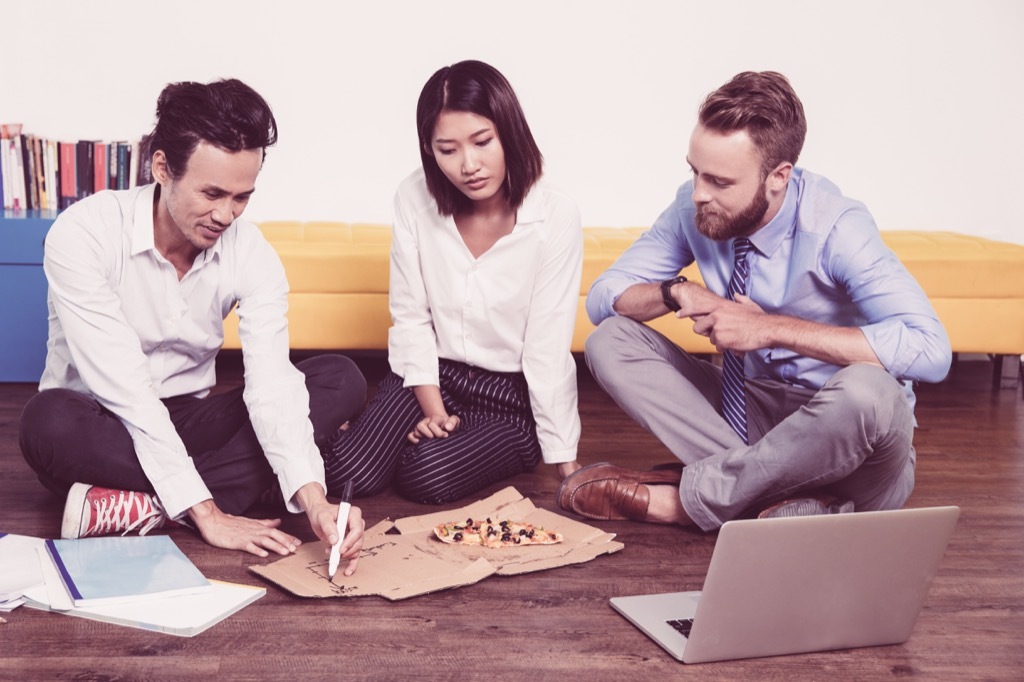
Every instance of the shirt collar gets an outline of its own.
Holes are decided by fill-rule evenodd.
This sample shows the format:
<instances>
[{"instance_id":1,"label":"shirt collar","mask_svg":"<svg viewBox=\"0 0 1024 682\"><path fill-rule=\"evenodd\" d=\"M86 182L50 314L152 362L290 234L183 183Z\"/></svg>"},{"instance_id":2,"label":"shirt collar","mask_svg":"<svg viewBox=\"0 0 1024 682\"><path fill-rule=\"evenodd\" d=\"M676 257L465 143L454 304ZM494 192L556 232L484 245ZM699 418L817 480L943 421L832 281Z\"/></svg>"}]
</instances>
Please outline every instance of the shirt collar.
<instances>
[{"instance_id":1,"label":"shirt collar","mask_svg":"<svg viewBox=\"0 0 1024 682\"><path fill-rule=\"evenodd\" d=\"M537 191L539 183L535 183L531 188L525 197L522 204L517 211L516 224L523 224L540 221L544 221L544 208L541 193Z\"/></svg>"},{"instance_id":2,"label":"shirt collar","mask_svg":"<svg viewBox=\"0 0 1024 682\"><path fill-rule=\"evenodd\" d=\"M134 256L149 250L155 250L155 240L153 218L154 202L156 183L152 183L141 188L135 200L133 215L133 222L131 232L131 255Z\"/></svg>"},{"instance_id":3,"label":"shirt collar","mask_svg":"<svg viewBox=\"0 0 1024 682\"><path fill-rule=\"evenodd\" d=\"M153 215L156 196L157 183L152 183L140 189L135 201L133 223L131 231L131 255L134 256L147 251L156 252ZM214 245L200 253L198 259L201 264L207 263L215 257L219 259L222 251L223 234Z\"/></svg>"},{"instance_id":4,"label":"shirt collar","mask_svg":"<svg viewBox=\"0 0 1024 682\"><path fill-rule=\"evenodd\" d=\"M770 257L791 234L796 224L798 187L796 174L793 173L788 181L786 195L779 211L770 222L750 236L751 241L760 253Z\"/></svg>"}]
</instances>

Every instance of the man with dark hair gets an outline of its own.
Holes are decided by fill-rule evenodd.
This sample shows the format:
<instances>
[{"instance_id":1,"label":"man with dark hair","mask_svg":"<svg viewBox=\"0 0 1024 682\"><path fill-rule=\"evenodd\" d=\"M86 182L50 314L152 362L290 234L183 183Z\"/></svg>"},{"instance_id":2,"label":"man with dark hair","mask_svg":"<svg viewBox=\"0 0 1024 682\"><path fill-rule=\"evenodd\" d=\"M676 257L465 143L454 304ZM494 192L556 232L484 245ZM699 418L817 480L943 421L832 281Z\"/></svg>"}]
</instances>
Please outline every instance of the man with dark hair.
<instances>
[{"instance_id":1,"label":"man with dark hair","mask_svg":"<svg viewBox=\"0 0 1024 682\"><path fill-rule=\"evenodd\" d=\"M802 105L785 77L774 72L745 72L708 96L702 105L686 158L693 175L653 226L595 281L587 297L588 314L598 328L586 341L586 360L599 383L629 415L662 441L683 462L640 473L605 463L588 466L565 479L557 495L561 507L591 518L692 524L709 531L736 517L801 515L900 508L913 489L915 457L912 381L940 381L952 362L948 338L924 292L884 243L868 211L826 179L795 167L807 129ZM722 367L689 354L641 322L669 313L692 321L694 332L707 336L723 355ZM681 269L696 260L704 286L678 275Z\"/></svg>"},{"instance_id":2,"label":"man with dark hair","mask_svg":"<svg viewBox=\"0 0 1024 682\"><path fill-rule=\"evenodd\" d=\"M177 520L193 524L209 544L263 555L293 552L300 540L279 529L280 519L258 520L241 516L259 502L282 497L291 512L305 511L315 536L335 544L338 507L328 503L320 447L364 404L366 382L352 361L340 356L317 356L293 366L289 359L286 313L288 288L282 263L256 226L238 219L250 199L268 147L277 141L276 122L264 98L239 80L168 84L158 99L156 126L150 144L154 183L124 191L97 193L60 214L46 237L44 267L49 285L49 345L39 393L30 400L21 416L21 450L46 487L67 499L61 535L71 538L150 529ZM246 386L215 395L215 359L223 341L223 319L237 304ZM355 508L343 549L351 571L361 543L363 522Z\"/></svg>"}]
</instances>

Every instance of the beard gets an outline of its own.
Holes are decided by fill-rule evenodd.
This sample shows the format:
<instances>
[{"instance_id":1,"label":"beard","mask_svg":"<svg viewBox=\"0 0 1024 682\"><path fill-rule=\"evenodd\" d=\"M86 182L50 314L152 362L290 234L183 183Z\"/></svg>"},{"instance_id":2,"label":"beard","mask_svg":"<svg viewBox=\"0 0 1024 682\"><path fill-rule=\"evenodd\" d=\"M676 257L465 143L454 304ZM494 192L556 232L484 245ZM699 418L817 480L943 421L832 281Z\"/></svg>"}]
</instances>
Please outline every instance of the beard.
<instances>
[{"instance_id":1,"label":"beard","mask_svg":"<svg viewBox=\"0 0 1024 682\"><path fill-rule=\"evenodd\" d=\"M698 231L705 236L716 241L726 241L734 238L748 236L760 225L769 207L769 202L764 191L759 190L749 204L743 209L734 215L730 216L726 214L710 213L706 210L706 205L698 206L695 215L695 221Z\"/></svg>"}]
</instances>

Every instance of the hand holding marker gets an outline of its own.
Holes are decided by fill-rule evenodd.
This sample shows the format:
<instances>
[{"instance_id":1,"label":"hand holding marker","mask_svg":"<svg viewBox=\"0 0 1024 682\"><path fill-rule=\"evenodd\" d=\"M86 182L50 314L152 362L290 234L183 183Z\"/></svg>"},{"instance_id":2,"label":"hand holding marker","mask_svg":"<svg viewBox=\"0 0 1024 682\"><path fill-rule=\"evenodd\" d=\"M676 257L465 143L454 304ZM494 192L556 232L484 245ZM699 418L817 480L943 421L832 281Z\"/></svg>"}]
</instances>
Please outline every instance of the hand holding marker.
<instances>
[{"instance_id":1,"label":"hand holding marker","mask_svg":"<svg viewBox=\"0 0 1024 682\"><path fill-rule=\"evenodd\" d=\"M353 491L353 481L349 480L345 484L339 506L337 521L338 542L332 546L330 554L328 575L330 580L333 580L339 566L340 560L340 548L345 538L351 506L351 499Z\"/></svg>"}]
</instances>

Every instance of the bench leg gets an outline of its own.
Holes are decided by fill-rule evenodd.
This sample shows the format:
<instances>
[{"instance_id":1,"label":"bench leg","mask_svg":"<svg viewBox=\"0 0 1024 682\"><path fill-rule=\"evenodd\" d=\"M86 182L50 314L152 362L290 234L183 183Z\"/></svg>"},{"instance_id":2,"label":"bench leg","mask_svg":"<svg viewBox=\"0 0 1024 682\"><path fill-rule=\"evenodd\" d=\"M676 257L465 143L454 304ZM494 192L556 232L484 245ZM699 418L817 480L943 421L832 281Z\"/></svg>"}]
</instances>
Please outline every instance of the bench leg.
<instances>
[{"instance_id":1,"label":"bench leg","mask_svg":"<svg viewBox=\"0 0 1024 682\"><path fill-rule=\"evenodd\" d=\"M1021 371L1021 356L1017 355L993 355L993 390L1006 389L1016 389L1019 384L1019 380Z\"/></svg>"}]
</instances>

